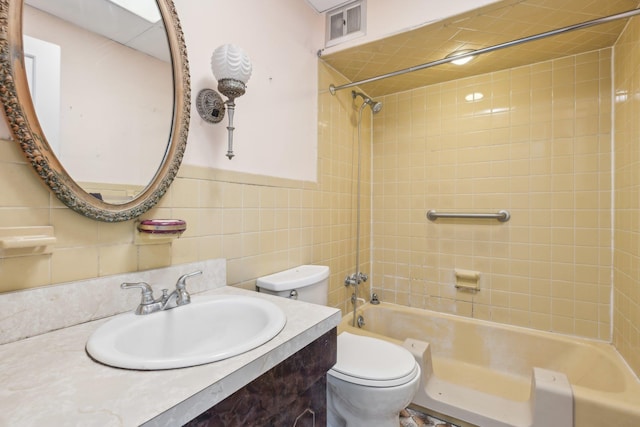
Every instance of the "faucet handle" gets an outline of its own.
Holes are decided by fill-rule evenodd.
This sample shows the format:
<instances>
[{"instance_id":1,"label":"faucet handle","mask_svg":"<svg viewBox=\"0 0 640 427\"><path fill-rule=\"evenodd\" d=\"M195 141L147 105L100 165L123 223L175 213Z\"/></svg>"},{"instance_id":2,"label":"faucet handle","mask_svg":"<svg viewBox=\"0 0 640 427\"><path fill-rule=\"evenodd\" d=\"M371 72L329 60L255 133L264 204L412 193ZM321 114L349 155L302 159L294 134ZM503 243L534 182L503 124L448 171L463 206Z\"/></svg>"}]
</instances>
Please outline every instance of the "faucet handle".
<instances>
[{"instance_id":1,"label":"faucet handle","mask_svg":"<svg viewBox=\"0 0 640 427\"><path fill-rule=\"evenodd\" d=\"M185 274L179 277L176 284L176 289L181 290L181 291L186 290L186 279L193 276L200 275L202 274L202 271L198 270L190 273Z\"/></svg>"},{"instance_id":2,"label":"faucet handle","mask_svg":"<svg viewBox=\"0 0 640 427\"><path fill-rule=\"evenodd\" d=\"M142 291L142 297L141 304L146 304L154 302L153 291L149 284L145 282L140 282L128 283L126 282L121 284L121 289L129 289L140 288Z\"/></svg>"}]
</instances>

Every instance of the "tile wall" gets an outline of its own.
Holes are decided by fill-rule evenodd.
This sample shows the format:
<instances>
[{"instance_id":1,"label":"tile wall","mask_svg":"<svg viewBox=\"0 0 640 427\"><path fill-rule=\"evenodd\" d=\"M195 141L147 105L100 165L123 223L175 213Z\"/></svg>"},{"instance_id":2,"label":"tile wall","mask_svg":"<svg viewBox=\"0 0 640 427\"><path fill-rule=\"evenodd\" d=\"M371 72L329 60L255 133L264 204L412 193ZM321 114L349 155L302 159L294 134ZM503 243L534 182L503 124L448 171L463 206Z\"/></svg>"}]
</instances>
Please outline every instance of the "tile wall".
<instances>
[{"instance_id":1,"label":"tile wall","mask_svg":"<svg viewBox=\"0 0 640 427\"><path fill-rule=\"evenodd\" d=\"M637 67L640 60L640 20L632 19L615 46L614 64L615 76L615 171L614 284L614 318L613 343L638 376L640 376L640 183L640 129L637 124L640 111L637 98L640 88L640 72Z\"/></svg>"},{"instance_id":2,"label":"tile wall","mask_svg":"<svg viewBox=\"0 0 640 427\"><path fill-rule=\"evenodd\" d=\"M227 284L253 289L257 277L306 263L327 264L332 270L329 304L347 310L351 291L343 285L344 277L353 272L355 261L355 173L357 164L356 109L349 93L345 92L333 97L327 91L319 96L319 167L318 182L303 182L213 170L184 165L169 191L159 204L142 218L181 218L188 222L188 230L171 244L134 245L135 225L133 221L111 224L86 219L62 205L37 178L13 141L0 140L0 177L4 190L0 192L0 224L5 227L53 225L58 241L52 254L15 257L0 254L0 292L11 291L216 258L227 258ZM362 271L369 272L370 230L370 196L367 190L363 198L361 251ZM325 68L320 71L320 87L328 87L331 82L340 82L340 76ZM370 188L370 162L364 161L362 174L364 190ZM370 118L365 116L363 138L370 139ZM370 144L364 144L363 159L370 159Z\"/></svg>"},{"instance_id":3,"label":"tile wall","mask_svg":"<svg viewBox=\"0 0 640 427\"><path fill-rule=\"evenodd\" d=\"M612 238L611 223L611 48L421 88L383 97L384 109L374 120L373 179L373 288L387 301L544 330L610 340ZM424 215L428 209L457 212L495 212L503 208L511 211L511 220L503 224L494 220L427 220ZM454 287L454 268L481 272L479 293L458 291ZM476 102L464 99L475 92Z\"/></svg>"}]
</instances>

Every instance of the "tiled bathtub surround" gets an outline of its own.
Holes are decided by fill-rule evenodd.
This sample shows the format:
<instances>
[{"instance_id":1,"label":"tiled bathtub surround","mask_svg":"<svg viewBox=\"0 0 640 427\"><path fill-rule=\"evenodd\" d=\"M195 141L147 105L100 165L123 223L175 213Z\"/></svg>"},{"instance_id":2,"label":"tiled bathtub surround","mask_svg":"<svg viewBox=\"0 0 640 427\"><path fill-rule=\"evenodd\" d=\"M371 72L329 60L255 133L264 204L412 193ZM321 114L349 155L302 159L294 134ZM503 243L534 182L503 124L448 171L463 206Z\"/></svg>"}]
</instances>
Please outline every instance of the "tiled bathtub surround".
<instances>
[{"instance_id":1,"label":"tiled bathtub surround","mask_svg":"<svg viewBox=\"0 0 640 427\"><path fill-rule=\"evenodd\" d=\"M3 315L0 319L0 344L6 343L87 322L134 310L141 301L140 290L122 290L119 285L124 282L135 282L144 281L151 285L157 298L161 293L161 289L174 289L177 278L184 274L199 270L204 274L187 280L187 288L191 295L225 286L226 282L226 259L213 259L205 261L179 265L133 273L109 276L28 290L0 294L0 303Z\"/></svg>"},{"instance_id":2,"label":"tiled bathtub surround","mask_svg":"<svg viewBox=\"0 0 640 427\"><path fill-rule=\"evenodd\" d=\"M521 326L610 340L611 246L611 48L542 63L439 84L383 97L384 108L374 121L373 182L374 289L387 301ZM508 223L486 220L427 220L424 215L428 209L458 212L495 212L505 208L512 213ZM480 271L480 291L475 294L454 289L454 268Z\"/></svg>"},{"instance_id":3,"label":"tiled bathtub surround","mask_svg":"<svg viewBox=\"0 0 640 427\"><path fill-rule=\"evenodd\" d=\"M638 243L640 239L640 203L638 196L640 189L640 152L638 142L640 138L640 129L638 125L640 110L637 99L640 85L640 71L637 66L640 61L640 20L634 19L630 23L616 44L614 57L615 83L615 107L616 111L615 130L615 180L614 277L614 321L613 342L639 377L640 375L640 271L638 267L640 260L640 251Z\"/></svg>"}]
</instances>

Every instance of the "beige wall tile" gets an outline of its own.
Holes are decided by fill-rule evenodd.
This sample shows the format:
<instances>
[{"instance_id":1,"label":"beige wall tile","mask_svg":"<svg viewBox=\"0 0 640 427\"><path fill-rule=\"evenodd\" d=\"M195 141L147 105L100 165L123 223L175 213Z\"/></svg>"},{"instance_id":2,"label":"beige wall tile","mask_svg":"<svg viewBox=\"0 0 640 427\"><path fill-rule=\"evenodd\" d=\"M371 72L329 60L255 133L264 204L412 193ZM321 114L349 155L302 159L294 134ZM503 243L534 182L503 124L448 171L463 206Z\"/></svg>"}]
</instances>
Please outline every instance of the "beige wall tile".
<instances>
[{"instance_id":1,"label":"beige wall tile","mask_svg":"<svg viewBox=\"0 0 640 427\"><path fill-rule=\"evenodd\" d=\"M123 273L124 272L132 272L137 271L138 265L137 247L130 244L121 244L119 245L108 245L99 247L98 252L99 259L98 274L100 276L105 276Z\"/></svg>"},{"instance_id":2,"label":"beige wall tile","mask_svg":"<svg viewBox=\"0 0 640 427\"><path fill-rule=\"evenodd\" d=\"M201 192L200 187L200 181L193 179L177 179L172 183L170 196L171 198L171 205L174 207L191 208L200 206L200 196Z\"/></svg>"},{"instance_id":3,"label":"beige wall tile","mask_svg":"<svg viewBox=\"0 0 640 427\"><path fill-rule=\"evenodd\" d=\"M165 243L163 244L150 245L138 246L138 270L145 270L167 266L172 264L171 259L171 243Z\"/></svg>"},{"instance_id":4,"label":"beige wall tile","mask_svg":"<svg viewBox=\"0 0 640 427\"><path fill-rule=\"evenodd\" d=\"M480 316L501 322L604 339L611 338L603 325L609 318L593 299L599 286L611 286L606 274L611 268L610 258L600 255L610 244L607 219L611 194L602 177L610 177L610 129L599 126L611 112L600 103L611 80L602 61L610 65L610 55L597 51L548 62L437 85L383 98L384 110L374 120L373 171L382 170L382 174L374 174L373 261L383 265L375 274L374 291L384 291L398 303L407 302L405 282L411 281L410 302L424 301L426 308ZM423 214L426 209L489 212L509 208L513 218L506 224L470 220L426 222ZM453 268L480 269L484 288L476 298L452 290ZM423 159L427 167L422 174L407 173L415 158ZM471 90L491 95L478 102L466 102L463 97ZM414 246L403 238L435 239L432 246ZM423 125L415 126L422 121L444 124L435 132L425 131ZM579 298L576 283L590 285ZM418 278L414 272L421 268L430 272ZM442 298L428 298L435 294Z\"/></svg>"},{"instance_id":5,"label":"beige wall tile","mask_svg":"<svg viewBox=\"0 0 640 427\"><path fill-rule=\"evenodd\" d=\"M35 256L6 258L0 259L0 268L2 271L2 279L0 288L0 292L4 292L32 288L46 285L51 283L51 255L39 255Z\"/></svg>"},{"instance_id":6,"label":"beige wall tile","mask_svg":"<svg viewBox=\"0 0 640 427\"><path fill-rule=\"evenodd\" d=\"M637 119L640 109L631 94L636 93L640 80L640 74L636 65L640 57L640 42L638 38L640 23L636 20L632 20L616 43L614 59L615 105L616 110L615 131L616 138L615 151L615 206L616 217L614 233L615 243L613 256L614 262L614 301L613 343L636 373L640 376L640 276L639 272L640 258L638 247L640 214L637 195L640 188L640 177L637 172L640 168L640 154L637 143L640 133L637 124ZM607 289L600 291L600 298L606 299ZM610 325L600 322L601 329L606 329ZM602 303L598 308L603 309Z\"/></svg>"},{"instance_id":7,"label":"beige wall tile","mask_svg":"<svg viewBox=\"0 0 640 427\"><path fill-rule=\"evenodd\" d=\"M78 247L57 249L51 256L51 279L52 283L60 283L96 277L99 275L98 254L98 247L94 246L80 246Z\"/></svg>"},{"instance_id":8,"label":"beige wall tile","mask_svg":"<svg viewBox=\"0 0 640 427\"><path fill-rule=\"evenodd\" d=\"M179 264L193 262L201 260L198 249L199 249L199 243L197 238L192 238L186 237L184 233L180 238L173 240L171 247L171 256L172 264Z\"/></svg>"}]
</instances>

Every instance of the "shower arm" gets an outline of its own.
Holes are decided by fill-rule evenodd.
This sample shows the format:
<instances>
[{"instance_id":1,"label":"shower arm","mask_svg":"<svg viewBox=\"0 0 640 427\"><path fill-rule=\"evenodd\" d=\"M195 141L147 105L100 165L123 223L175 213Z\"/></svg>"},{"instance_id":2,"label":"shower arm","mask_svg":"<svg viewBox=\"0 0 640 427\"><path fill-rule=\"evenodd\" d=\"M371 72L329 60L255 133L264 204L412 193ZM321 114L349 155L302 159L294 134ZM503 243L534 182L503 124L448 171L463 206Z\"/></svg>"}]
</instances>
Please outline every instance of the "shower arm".
<instances>
[{"instance_id":1,"label":"shower arm","mask_svg":"<svg viewBox=\"0 0 640 427\"><path fill-rule=\"evenodd\" d=\"M401 75L429 68L471 56L475 56L487 53L552 36L611 22L616 20L629 18L640 14L640 9L634 9L628 11L572 25L503 43L484 48L473 50L467 53L448 57L389 73L350 83L338 86L331 84L329 88L331 94L334 95L337 91L384 79Z\"/></svg>"}]
</instances>

